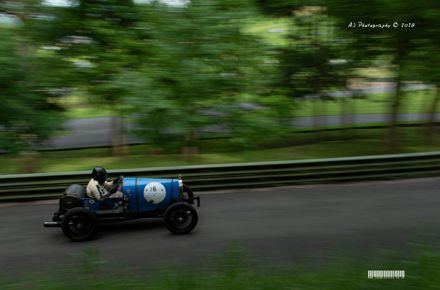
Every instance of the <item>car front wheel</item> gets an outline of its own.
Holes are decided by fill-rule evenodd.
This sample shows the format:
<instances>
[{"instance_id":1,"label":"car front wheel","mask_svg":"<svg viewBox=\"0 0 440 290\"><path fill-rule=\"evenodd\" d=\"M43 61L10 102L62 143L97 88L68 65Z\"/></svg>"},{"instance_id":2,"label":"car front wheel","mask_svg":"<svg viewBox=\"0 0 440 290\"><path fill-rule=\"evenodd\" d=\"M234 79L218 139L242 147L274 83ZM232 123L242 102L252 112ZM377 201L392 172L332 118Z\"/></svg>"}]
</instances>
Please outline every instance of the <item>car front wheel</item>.
<instances>
[{"instance_id":1,"label":"car front wheel","mask_svg":"<svg viewBox=\"0 0 440 290\"><path fill-rule=\"evenodd\" d=\"M175 203L168 208L165 213L164 219L167 229L173 233L178 235L182 234L186 234L192 231L196 227L198 220L198 216L197 212L194 207L186 203Z\"/></svg>"}]
</instances>

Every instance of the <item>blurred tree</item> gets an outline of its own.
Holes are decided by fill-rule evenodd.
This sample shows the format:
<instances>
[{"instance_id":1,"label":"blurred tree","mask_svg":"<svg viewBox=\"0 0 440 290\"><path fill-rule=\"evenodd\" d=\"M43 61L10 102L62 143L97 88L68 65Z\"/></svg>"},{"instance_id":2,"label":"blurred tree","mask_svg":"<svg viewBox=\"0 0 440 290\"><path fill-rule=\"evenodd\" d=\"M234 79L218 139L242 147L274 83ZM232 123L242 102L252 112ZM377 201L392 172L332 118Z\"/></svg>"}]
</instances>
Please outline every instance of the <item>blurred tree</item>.
<instances>
[{"instance_id":1,"label":"blurred tree","mask_svg":"<svg viewBox=\"0 0 440 290\"><path fill-rule=\"evenodd\" d=\"M204 136L230 135L232 144L243 146L252 146L263 140L267 141L279 135L283 127L287 125L288 104L281 98L276 101L268 96L271 91L269 80L275 72L273 67L261 65L267 57L264 44L259 43L251 36L242 34L240 30L242 19L255 12L247 5L239 5L233 1L204 1L194 0L184 8L169 7L159 4L154 5L156 10L161 17L151 21L148 13L143 12L144 20L137 29L148 31L152 38L145 43L155 52L154 57L144 62L142 66L132 71L125 71L114 84L125 89L126 100L133 106L139 126L137 133L140 137L149 140L160 147L173 146L195 147L199 146L198 140Z\"/></svg>"},{"instance_id":2,"label":"blurred tree","mask_svg":"<svg viewBox=\"0 0 440 290\"><path fill-rule=\"evenodd\" d=\"M60 88L59 78L55 77L51 70L63 63L54 63L52 59L37 53L28 34L22 31L27 27L21 25L17 27L13 26L9 27L2 25L0 31L2 41L0 45L0 62L2 69L0 73L0 103L0 150L11 153L24 152L30 150L31 146L49 137L53 131L61 129L62 116L60 108L48 101L50 96L58 93L52 89Z\"/></svg>"},{"instance_id":3,"label":"blurred tree","mask_svg":"<svg viewBox=\"0 0 440 290\"><path fill-rule=\"evenodd\" d=\"M440 2L436 1L424 0L417 9L417 13L424 21L415 23L417 26L422 25L418 32L417 39L414 39L416 49L412 49L409 54L409 58L405 73L412 76L425 83L433 84L437 87L432 98L430 103L427 108L428 118L424 129L426 146L430 145L435 126L436 118L435 116L440 99L440 69L438 65L440 62L440 55L437 50L440 44L440 31L439 26L440 6ZM427 91L427 97L431 97L431 93Z\"/></svg>"},{"instance_id":4,"label":"blurred tree","mask_svg":"<svg viewBox=\"0 0 440 290\"><path fill-rule=\"evenodd\" d=\"M357 59L372 60L379 55L386 56L391 59L397 82L396 92L391 101L390 114L390 129L387 140L387 150L393 153L398 151L398 135L396 123L398 119L399 106L402 98L402 93L400 89L402 85L402 81L407 80L410 75L414 75L414 72L407 72L412 52L419 49L418 40L426 38L427 32L432 28L424 15L428 8L430 0L418 2L397 0L376 0L372 1L360 0L337 0L328 2L328 13L338 19L338 25L347 33L351 35L352 42L349 49L357 52ZM386 25L390 26L377 27L372 25Z\"/></svg>"},{"instance_id":5,"label":"blurred tree","mask_svg":"<svg viewBox=\"0 0 440 290\"><path fill-rule=\"evenodd\" d=\"M325 0L267 0L256 0L256 2L263 13L271 16L280 17L290 17L294 15L294 11L300 10L307 6L322 6Z\"/></svg>"},{"instance_id":6,"label":"blurred tree","mask_svg":"<svg viewBox=\"0 0 440 290\"><path fill-rule=\"evenodd\" d=\"M38 42L47 46L55 46L61 49L55 51L58 55L75 63L77 67L74 74L70 76L71 85L82 85L88 88L91 101L115 111L117 115L122 116L120 99L123 89L110 83L114 76L125 70L134 68L149 57L149 51L144 45L144 40L149 38L148 31L137 30L136 27L141 15L139 6L131 0L109 0L104 2L95 0L81 0L76 2L72 2L70 6L61 7L42 5L38 6L37 12L41 20L33 26L38 33ZM112 122L112 143L115 154L122 154L124 149L120 125L117 121Z\"/></svg>"},{"instance_id":7,"label":"blurred tree","mask_svg":"<svg viewBox=\"0 0 440 290\"><path fill-rule=\"evenodd\" d=\"M349 63L344 59L351 55L343 50L346 46L344 42L338 42L338 32L332 24L332 19L325 14L325 6L298 6L292 12L291 21L291 32L288 36L289 42L288 46L279 48L282 53L278 54L280 62L279 67L282 73L283 77L279 79L276 85L283 93L293 100L300 100L307 96L312 101L314 116L314 127L326 126L325 110L327 101L335 101L326 92L337 88L344 89L347 82ZM307 2L298 1L298 4ZM319 122L320 118L324 122Z\"/></svg>"}]
</instances>

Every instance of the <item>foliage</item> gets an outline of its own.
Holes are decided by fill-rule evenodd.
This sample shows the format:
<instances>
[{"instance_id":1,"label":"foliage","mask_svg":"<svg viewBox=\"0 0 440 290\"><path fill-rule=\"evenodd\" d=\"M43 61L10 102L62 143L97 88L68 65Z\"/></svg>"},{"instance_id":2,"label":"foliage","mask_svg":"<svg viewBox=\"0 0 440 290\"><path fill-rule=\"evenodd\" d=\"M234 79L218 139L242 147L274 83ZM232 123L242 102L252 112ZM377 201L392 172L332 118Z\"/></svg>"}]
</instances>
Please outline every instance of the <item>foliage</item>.
<instances>
[{"instance_id":1,"label":"foliage","mask_svg":"<svg viewBox=\"0 0 440 290\"><path fill-rule=\"evenodd\" d=\"M256 2L260 8L263 13L269 15L279 17L291 17L294 10L300 9L305 6L321 6L324 1L320 0L275 0L277 1L269 0L257 0Z\"/></svg>"},{"instance_id":2,"label":"foliage","mask_svg":"<svg viewBox=\"0 0 440 290\"><path fill-rule=\"evenodd\" d=\"M141 5L130 0L118 1L81 0L64 7L43 6L37 0L24 3L2 1L0 9L20 19L22 27L3 29L2 62L6 69L0 78L5 88L2 98L7 105L3 106L1 149L20 150L16 143L28 143L31 138L43 139L60 124L55 105L47 103L47 96L54 94L58 88L86 86L91 101L106 106L106 115L110 109L138 120L137 135L161 147L197 146L199 138L227 134L231 136L229 144L238 147L253 146L262 140L273 140L286 134L291 122L292 112L301 108L292 102L308 94L322 94L327 91L345 86L347 79L355 74L357 69L385 62L400 81L417 79L437 84L439 80L437 47L438 37L437 20L439 5L435 0L425 0L417 4L410 1L382 0L349 0L241 1L195 0L179 7L170 6L154 1ZM291 22L287 46L269 47L254 35L242 32L247 23L262 18L262 12ZM398 94L389 101L394 124L401 105L402 95ZM391 24L390 28L359 27L359 22L366 24ZM393 22L400 24L415 23L415 27L392 27ZM431 113L436 110L437 97L431 104ZM327 115L315 109L315 115ZM280 64L274 66L276 57Z\"/></svg>"},{"instance_id":3,"label":"foliage","mask_svg":"<svg viewBox=\"0 0 440 290\"><path fill-rule=\"evenodd\" d=\"M395 71L398 89L403 80L408 80L420 79L421 68L429 66L426 60L416 66L412 65L414 56L424 52L422 44L434 37L432 27L436 26L435 20L431 17L427 17L427 8L432 9L433 2L429 0L416 4L407 0L403 1L387 0L366 1L362 0L352 1L339 0L330 2L328 12L337 18L342 29L354 39L351 49L363 52L365 58L371 59L376 56L386 56L391 62ZM397 150L395 125L402 97L401 91L397 89L390 105L390 120L391 124L388 145L390 152ZM382 27L372 27L372 25L385 25Z\"/></svg>"},{"instance_id":4,"label":"foliage","mask_svg":"<svg viewBox=\"0 0 440 290\"><path fill-rule=\"evenodd\" d=\"M270 75L274 73L273 68L259 65L265 58L264 47L252 37L241 32L241 20L254 12L250 9L221 4L217 1L191 1L187 8L174 8L158 4L147 7L150 11L154 8L161 17L153 17L154 21L149 21L145 18L137 29L149 31L152 38L148 42L149 47L158 54L134 70L125 72L115 80L114 86L125 88L124 96L127 102L135 107L135 115L139 124L137 135L164 148L170 145L169 140L181 140L181 145L193 146L201 136L210 136L221 133L233 134L232 142L244 145L251 145L253 140L264 137L269 138L276 136L282 126L277 118L288 104L280 102L269 107L256 106L266 101ZM254 94L244 104L240 101L245 93ZM148 13L143 13L144 17L151 19Z\"/></svg>"},{"instance_id":5,"label":"foliage","mask_svg":"<svg viewBox=\"0 0 440 290\"><path fill-rule=\"evenodd\" d=\"M38 55L35 48L32 44L32 38L20 27L3 27L0 30L2 42L0 46L0 62L2 69L0 73L0 103L0 149L9 152L18 152L26 149L32 144L48 138L54 130L59 130L62 118L58 107L48 102L48 97L55 93L51 90L59 87L61 82L59 78L54 75L53 70L63 66L62 62L57 62L52 58Z\"/></svg>"},{"instance_id":6,"label":"foliage","mask_svg":"<svg viewBox=\"0 0 440 290\"><path fill-rule=\"evenodd\" d=\"M118 104L122 89L109 85L111 78L123 70L131 68L141 61L145 59L146 52L142 44L143 39L148 38L146 34L134 29L140 17L139 8L132 0L117 1L111 0L105 2L90 0L82 0L73 5L62 7L40 6L38 11L45 15L51 15L53 19L49 21L39 20L34 27L39 30L38 41L43 44L58 47L57 54L65 59L73 60L78 68L70 67L75 73L70 81L73 86L82 85L88 87L92 102L103 103L113 108Z\"/></svg>"}]
</instances>

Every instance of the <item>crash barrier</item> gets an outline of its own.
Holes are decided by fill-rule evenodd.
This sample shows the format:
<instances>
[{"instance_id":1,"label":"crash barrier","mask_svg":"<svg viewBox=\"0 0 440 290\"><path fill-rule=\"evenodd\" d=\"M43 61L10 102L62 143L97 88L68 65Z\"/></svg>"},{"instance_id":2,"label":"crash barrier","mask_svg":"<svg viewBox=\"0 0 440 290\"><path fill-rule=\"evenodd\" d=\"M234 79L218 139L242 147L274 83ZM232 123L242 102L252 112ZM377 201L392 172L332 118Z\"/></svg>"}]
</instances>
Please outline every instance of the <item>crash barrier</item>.
<instances>
[{"instance_id":1,"label":"crash barrier","mask_svg":"<svg viewBox=\"0 0 440 290\"><path fill-rule=\"evenodd\" d=\"M177 178L181 174L183 181L195 191L205 191L222 189L293 185L297 184L320 183L391 178L430 176L440 175L440 152L430 152L428 153L420 153L322 159L269 162L262 162L231 164L169 167L133 169L109 170L109 177L113 178L122 175L129 177L140 177ZM7 175L0 176L0 201L18 201L59 198L69 185L77 183L86 186L91 177L91 171L35 174Z\"/></svg>"}]
</instances>

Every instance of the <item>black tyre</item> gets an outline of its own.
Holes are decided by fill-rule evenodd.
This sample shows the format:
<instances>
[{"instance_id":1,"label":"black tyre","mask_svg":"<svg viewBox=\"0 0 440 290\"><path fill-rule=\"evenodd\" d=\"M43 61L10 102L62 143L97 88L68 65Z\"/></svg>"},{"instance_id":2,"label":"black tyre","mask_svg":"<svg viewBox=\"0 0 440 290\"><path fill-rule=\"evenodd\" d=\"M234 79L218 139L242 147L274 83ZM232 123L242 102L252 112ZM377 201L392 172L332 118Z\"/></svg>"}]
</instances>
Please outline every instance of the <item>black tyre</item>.
<instances>
[{"instance_id":1,"label":"black tyre","mask_svg":"<svg viewBox=\"0 0 440 290\"><path fill-rule=\"evenodd\" d=\"M181 196L180 197L180 201L183 202L187 199L190 198L194 197L194 194L190 187L185 184L183 184L183 192ZM188 203L193 204L194 202L192 200Z\"/></svg>"},{"instance_id":2,"label":"black tyre","mask_svg":"<svg viewBox=\"0 0 440 290\"><path fill-rule=\"evenodd\" d=\"M69 238L74 241L85 241L91 239L96 232L98 228L98 220L95 214L89 210L80 207L69 210L62 219L61 225L63 233Z\"/></svg>"},{"instance_id":3,"label":"black tyre","mask_svg":"<svg viewBox=\"0 0 440 290\"><path fill-rule=\"evenodd\" d=\"M167 229L174 234L186 234L192 231L196 227L198 220L198 215L194 207L186 203L175 203L168 208L165 213L164 219Z\"/></svg>"}]
</instances>

